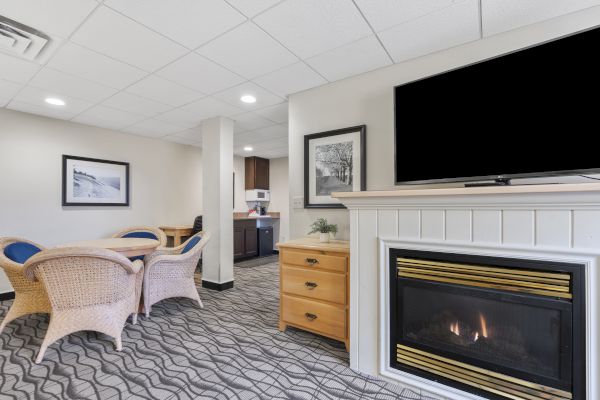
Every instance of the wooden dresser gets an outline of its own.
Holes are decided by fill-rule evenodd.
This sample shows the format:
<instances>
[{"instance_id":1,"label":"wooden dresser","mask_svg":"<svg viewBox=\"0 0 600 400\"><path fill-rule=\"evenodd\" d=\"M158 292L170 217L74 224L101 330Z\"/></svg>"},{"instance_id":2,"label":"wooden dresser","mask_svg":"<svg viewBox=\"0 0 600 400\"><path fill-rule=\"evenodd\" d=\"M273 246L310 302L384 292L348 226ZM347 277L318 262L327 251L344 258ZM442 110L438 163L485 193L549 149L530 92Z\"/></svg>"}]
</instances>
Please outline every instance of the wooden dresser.
<instances>
[{"instance_id":1,"label":"wooden dresser","mask_svg":"<svg viewBox=\"0 0 600 400\"><path fill-rule=\"evenodd\" d=\"M280 309L279 328L282 332L289 326L306 330L344 342L348 350L349 346L349 242L336 240L329 243L320 243L318 239L303 238L278 244L280 252Z\"/></svg>"}]
</instances>

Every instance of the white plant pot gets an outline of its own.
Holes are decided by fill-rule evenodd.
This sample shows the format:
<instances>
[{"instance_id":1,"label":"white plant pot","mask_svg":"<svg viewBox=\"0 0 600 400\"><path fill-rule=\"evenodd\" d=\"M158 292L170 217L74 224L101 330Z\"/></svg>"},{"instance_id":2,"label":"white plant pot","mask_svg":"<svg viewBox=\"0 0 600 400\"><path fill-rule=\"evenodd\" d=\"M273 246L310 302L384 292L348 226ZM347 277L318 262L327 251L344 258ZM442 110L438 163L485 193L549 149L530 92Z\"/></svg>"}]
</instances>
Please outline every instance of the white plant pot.
<instances>
[{"instance_id":1,"label":"white plant pot","mask_svg":"<svg viewBox=\"0 0 600 400\"><path fill-rule=\"evenodd\" d=\"M319 236L319 241L322 243L328 243L330 239L330 233L320 233Z\"/></svg>"},{"instance_id":2,"label":"white plant pot","mask_svg":"<svg viewBox=\"0 0 600 400\"><path fill-rule=\"evenodd\" d=\"M329 233L330 237L330 240L335 240L335 238L336 234L332 232Z\"/></svg>"}]
</instances>

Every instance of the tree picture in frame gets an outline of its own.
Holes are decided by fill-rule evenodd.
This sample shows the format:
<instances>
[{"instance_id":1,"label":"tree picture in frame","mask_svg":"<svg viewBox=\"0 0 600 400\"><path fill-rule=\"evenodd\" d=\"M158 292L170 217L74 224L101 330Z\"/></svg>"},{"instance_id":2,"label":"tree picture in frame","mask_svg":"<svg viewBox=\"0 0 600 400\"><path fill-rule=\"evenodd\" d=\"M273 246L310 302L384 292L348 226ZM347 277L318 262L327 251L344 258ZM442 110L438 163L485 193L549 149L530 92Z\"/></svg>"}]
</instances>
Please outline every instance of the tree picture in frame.
<instances>
[{"instance_id":1,"label":"tree picture in frame","mask_svg":"<svg viewBox=\"0 0 600 400\"><path fill-rule=\"evenodd\" d=\"M313 134L304 136L304 208L346 208L340 201L331 197L331 192L366 191L366 125L352 127Z\"/></svg>"}]
</instances>

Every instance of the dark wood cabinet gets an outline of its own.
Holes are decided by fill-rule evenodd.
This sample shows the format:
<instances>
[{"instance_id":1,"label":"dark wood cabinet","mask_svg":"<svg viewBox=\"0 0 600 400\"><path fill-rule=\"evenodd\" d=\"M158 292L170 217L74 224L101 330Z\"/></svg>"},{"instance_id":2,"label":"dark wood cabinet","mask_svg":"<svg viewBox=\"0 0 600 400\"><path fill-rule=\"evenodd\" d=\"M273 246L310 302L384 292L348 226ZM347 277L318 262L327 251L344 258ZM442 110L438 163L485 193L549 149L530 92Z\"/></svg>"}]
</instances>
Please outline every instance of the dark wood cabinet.
<instances>
[{"instance_id":1,"label":"dark wood cabinet","mask_svg":"<svg viewBox=\"0 0 600 400\"><path fill-rule=\"evenodd\" d=\"M258 253L258 247L257 228L255 220L234 220L234 259L238 259L252 257L256 256Z\"/></svg>"},{"instance_id":2,"label":"dark wood cabinet","mask_svg":"<svg viewBox=\"0 0 600 400\"><path fill-rule=\"evenodd\" d=\"M245 157L245 190L259 189L268 190L269 188L269 176L270 160L258 157Z\"/></svg>"}]
</instances>

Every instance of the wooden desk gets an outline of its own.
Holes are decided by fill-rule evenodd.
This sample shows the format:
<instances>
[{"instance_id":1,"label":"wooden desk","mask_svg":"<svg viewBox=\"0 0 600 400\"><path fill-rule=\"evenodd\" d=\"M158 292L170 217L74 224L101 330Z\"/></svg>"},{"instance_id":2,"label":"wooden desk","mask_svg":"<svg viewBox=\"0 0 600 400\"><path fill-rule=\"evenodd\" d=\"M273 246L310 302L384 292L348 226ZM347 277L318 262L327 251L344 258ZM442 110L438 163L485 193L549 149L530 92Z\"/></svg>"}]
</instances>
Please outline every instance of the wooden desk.
<instances>
[{"instance_id":1,"label":"wooden desk","mask_svg":"<svg viewBox=\"0 0 600 400\"><path fill-rule=\"evenodd\" d=\"M152 253L160 244L157 240L138 238L106 238L104 239L100 239L74 242L58 246L61 247L92 247L108 249L119 253L126 257L132 257L143 256Z\"/></svg>"},{"instance_id":2,"label":"wooden desk","mask_svg":"<svg viewBox=\"0 0 600 400\"><path fill-rule=\"evenodd\" d=\"M182 237L188 237L192 235L192 226L186 226L182 225L180 226L160 226L159 228L164 231L167 237L173 237L173 246L176 247L182 244Z\"/></svg>"},{"instance_id":3,"label":"wooden desk","mask_svg":"<svg viewBox=\"0 0 600 400\"><path fill-rule=\"evenodd\" d=\"M308 238L302 238L277 245L280 251L280 307L279 330L284 331L288 325L342 341L349 350L349 242L335 240L328 243L320 243L318 239Z\"/></svg>"}]
</instances>

